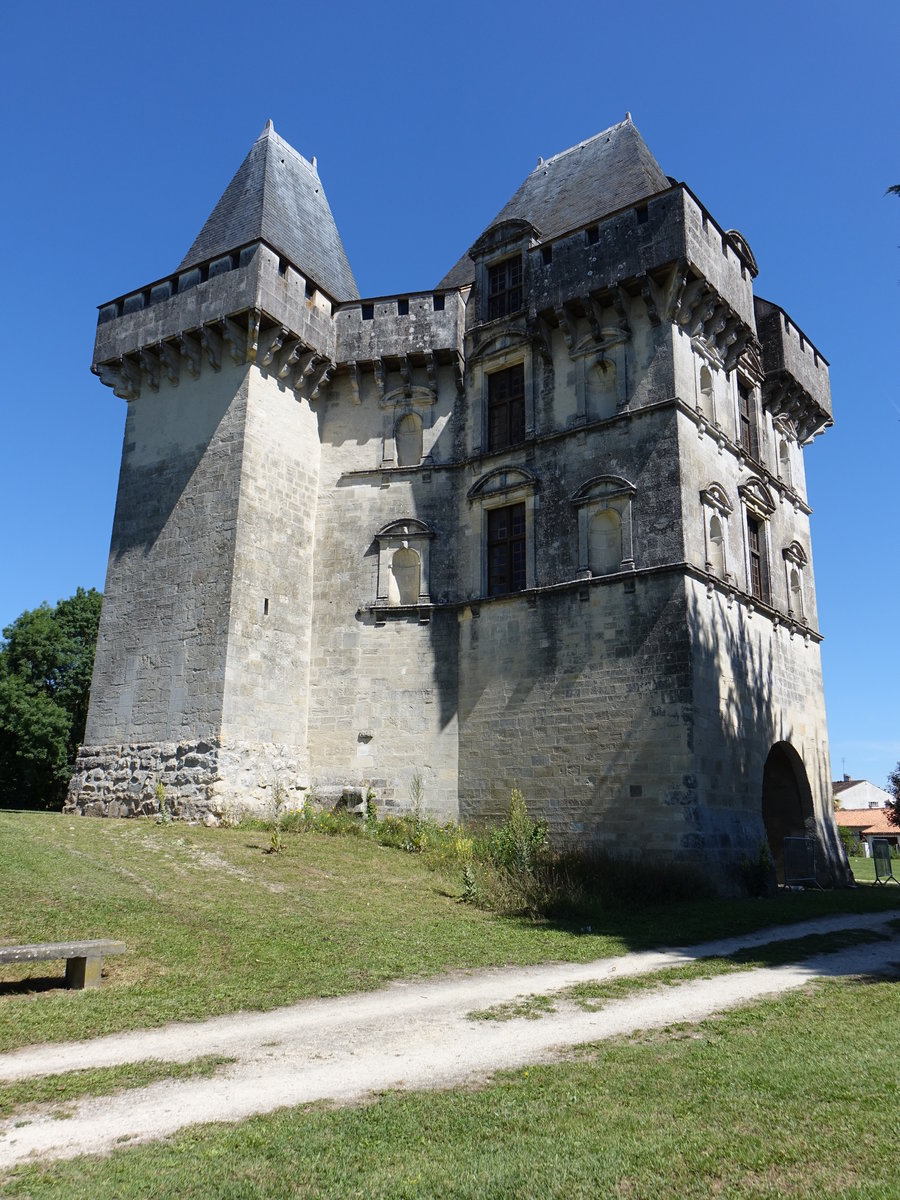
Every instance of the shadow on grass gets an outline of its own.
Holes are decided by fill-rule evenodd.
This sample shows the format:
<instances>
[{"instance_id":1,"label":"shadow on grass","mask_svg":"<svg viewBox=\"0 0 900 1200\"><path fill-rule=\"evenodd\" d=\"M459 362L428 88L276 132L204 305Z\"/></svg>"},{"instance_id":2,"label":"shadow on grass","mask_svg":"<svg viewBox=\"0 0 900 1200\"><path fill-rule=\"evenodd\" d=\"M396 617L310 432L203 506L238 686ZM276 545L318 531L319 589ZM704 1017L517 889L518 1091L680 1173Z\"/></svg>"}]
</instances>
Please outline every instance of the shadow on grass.
<instances>
[{"instance_id":1,"label":"shadow on grass","mask_svg":"<svg viewBox=\"0 0 900 1200\"><path fill-rule=\"evenodd\" d=\"M0 997L26 995L33 993L39 993L54 990L67 991L64 976L43 976L39 977L31 977L16 981L8 982L0 982Z\"/></svg>"}]
</instances>

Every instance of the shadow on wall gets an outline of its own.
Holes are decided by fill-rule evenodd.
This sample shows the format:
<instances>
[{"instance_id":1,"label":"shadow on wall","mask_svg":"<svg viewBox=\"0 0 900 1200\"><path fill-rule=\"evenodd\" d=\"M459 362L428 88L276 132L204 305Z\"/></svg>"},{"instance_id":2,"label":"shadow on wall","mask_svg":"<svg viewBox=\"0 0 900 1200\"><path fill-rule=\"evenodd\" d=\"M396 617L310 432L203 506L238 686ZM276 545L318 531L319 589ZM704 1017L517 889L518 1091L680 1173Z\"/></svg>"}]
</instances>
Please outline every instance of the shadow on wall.
<instances>
[{"instance_id":1,"label":"shadow on wall","mask_svg":"<svg viewBox=\"0 0 900 1200\"><path fill-rule=\"evenodd\" d=\"M796 835L815 839L817 877L824 886L849 883L845 861L827 804L829 798L830 768L818 732L801 737L793 725L805 706L821 706L821 698L812 692L819 673L804 674L803 654L813 652L784 626L775 628L765 615L751 613L743 604L716 591L706 600L689 588L687 610L693 649L693 684L695 719L692 732L703 837L709 848L717 848L723 861L731 860L739 870L741 860L756 861L767 846L775 863L774 876L783 883L783 838Z\"/></svg>"}]
</instances>

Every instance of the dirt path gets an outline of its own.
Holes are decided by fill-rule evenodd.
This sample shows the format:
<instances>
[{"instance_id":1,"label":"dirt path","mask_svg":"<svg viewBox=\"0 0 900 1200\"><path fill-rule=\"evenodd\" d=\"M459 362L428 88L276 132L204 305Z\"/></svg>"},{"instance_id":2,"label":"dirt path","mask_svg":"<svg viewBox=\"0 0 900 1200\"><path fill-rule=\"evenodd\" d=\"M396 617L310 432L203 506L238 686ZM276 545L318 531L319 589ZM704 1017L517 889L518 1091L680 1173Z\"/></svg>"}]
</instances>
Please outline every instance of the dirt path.
<instances>
[{"instance_id":1,"label":"dirt path","mask_svg":"<svg viewBox=\"0 0 900 1200\"><path fill-rule=\"evenodd\" d=\"M479 1080L498 1070L552 1060L574 1045L683 1022L693 1022L752 1000L803 986L817 976L876 973L900 959L900 937L888 926L897 913L829 918L680 950L639 953L582 964L561 964L461 973L433 980L398 983L378 992L308 1002L265 1013L241 1013L208 1021L114 1035L87 1042L39 1046L0 1055L0 1082L151 1059L184 1062L206 1054L223 1054L236 1060L210 1079L165 1082L76 1103L65 1121L45 1105L0 1123L0 1169L29 1158L62 1158L165 1137L188 1125L215 1120L236 1121L278 1108L324 1099L348 1103L383 1089L422 1089L455 1086ZM565 1001L536 1020L472 1021L469 1013L536 993L554 992L581 982L639 975L742 948L845 929L868 929L891 938L788 965L743 971L641 992L589 1013Z\"/></svg>"}]
</instances>

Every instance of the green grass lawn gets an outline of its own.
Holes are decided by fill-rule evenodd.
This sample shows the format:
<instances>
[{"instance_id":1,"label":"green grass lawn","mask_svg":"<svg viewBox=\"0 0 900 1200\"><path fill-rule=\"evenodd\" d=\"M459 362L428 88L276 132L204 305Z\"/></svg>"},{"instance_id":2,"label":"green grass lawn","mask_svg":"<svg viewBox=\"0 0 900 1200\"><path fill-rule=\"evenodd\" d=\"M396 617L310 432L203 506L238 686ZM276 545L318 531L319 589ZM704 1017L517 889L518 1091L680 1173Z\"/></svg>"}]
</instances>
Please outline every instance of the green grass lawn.
<instances>
[{"instance_id":1,"label":"green grass lawn","mask_svg":"<svg viewBox=\"0 0 900 1200\"><path fill-rule=\"evenodd\" d=\"M286 834L281 854L264 854L271 834L243 829L210 829L142 820L100 821L54 814L0 812L0 873L5 901L0 909L0 942L13 943L107 936L127 941L127 954L106 960L104 982L98 990L68 991L61 987L62 963L0 967L0 1050L46 1040L69 1039L240 1010L269 1008L301 999L372 988L397 977L434 974L447 969L556 960L579 961L651 946L685 944L832 912L900 909L900 888L781 895L767 900L685 902L660 906L611 908L591 917L591 926L503 918L459 902L461 879L430 870L419 855L383 847L367 837L331 837L317 833Z\"/></svg>"},{"instance_id":2,"label":"green grass lawn","mask_svg":"<svg viewBox=\"0 0 900 1200\"><path fill-rule=\"evenodd\" d=\"M850 856L849 861L854 878L859 883L873 883L875 878L874 859L861 856ZM892 858L891 865L895 878L900 879L900 859ZM900 886L890 882L883 886L891 890L900 890Z\"/></svg>"},{"instance_id":3,"label":"green grass lawn","mask_svg":"<svg viewBox=\"0 0 900 1200\"><path fill-rule=\"evenodd\" d=\"M897 982L860 979L830 981L690 1027L676 1027L584 1048L567 1062L501 1075L481 1089L427 1094L388 1094L364 1107L292 1109L241 1124L198 1127L165 1142L93 1159L19 1169L0 1188L3 1195L127 1200L131 1197L230 1198L334 1197L445 1198L471 1200L606 1197L652 1200L764 1197L892 1199L898 1195L897 1147L900 1130L896 1042L900 1005Z\"/></svg>"}]
</instances>

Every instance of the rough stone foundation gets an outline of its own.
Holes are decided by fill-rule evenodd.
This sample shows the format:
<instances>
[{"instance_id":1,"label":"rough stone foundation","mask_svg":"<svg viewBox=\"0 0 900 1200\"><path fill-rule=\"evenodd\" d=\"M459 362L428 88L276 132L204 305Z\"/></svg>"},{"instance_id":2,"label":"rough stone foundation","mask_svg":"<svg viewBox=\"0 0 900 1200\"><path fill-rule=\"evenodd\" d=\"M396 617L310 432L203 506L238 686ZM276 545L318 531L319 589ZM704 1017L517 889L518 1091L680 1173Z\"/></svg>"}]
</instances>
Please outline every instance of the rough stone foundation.
<instances>
[{"instance_id":1,"label":"rough stone foundation","mask_svg":"<svg viewBox=\"0 0 900 1200\"><path fill-rule=\"evenodd\" d=\"M160 782L165 789L164 807L174 817L213 825L238 819L245 813L264 814L278 808L299 808L309 791L309 781L297 755L284 748L265 745L231 746L209 741L82 747L63 811L91 816L125 817L157 814L161 810L157 790Z\"/></svg>"}]
</instances>

